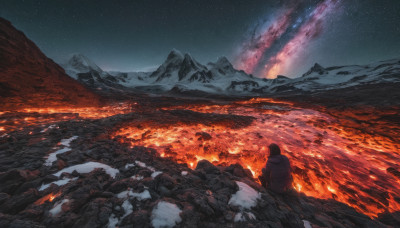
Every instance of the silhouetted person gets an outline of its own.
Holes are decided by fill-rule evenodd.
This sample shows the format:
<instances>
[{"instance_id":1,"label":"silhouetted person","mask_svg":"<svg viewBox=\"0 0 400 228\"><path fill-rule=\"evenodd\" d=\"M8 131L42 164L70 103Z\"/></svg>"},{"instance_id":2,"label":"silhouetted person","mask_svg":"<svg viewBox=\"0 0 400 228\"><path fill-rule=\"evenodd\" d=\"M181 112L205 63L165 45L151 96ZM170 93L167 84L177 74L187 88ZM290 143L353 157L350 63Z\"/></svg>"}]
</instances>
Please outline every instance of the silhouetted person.
<instances>
[{"instance_id":1,"label":"silhouetted person","mask_svg":"<svg viewBox=\"0 0 400 228\"><path fill-rule=\"evenodd\" d=\"M266 167L262 169L262 176L259 178L263 186L277 193L284 193L288 190L292 188L292 184L293 180L291 173L292 170L290 164L289 160L286 156L282 155L279 146L273 143L269 145L270 154L267 162Z\"/></svg>"}]
</instances>

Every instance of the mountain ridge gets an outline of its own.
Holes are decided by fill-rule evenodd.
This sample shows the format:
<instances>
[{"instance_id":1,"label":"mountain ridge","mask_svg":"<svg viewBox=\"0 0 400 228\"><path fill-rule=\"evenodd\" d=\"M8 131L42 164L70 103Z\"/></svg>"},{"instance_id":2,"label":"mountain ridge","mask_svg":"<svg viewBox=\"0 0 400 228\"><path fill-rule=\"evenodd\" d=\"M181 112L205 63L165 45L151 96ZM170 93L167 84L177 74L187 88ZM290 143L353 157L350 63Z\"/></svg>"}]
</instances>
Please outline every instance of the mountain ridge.
<instances>
[{"instance_id":1,"label":"mountain ridge","mask_svg":"<svg viewBox=\"0 0 400 228\"><path fill-rule=\"evenodd\" d=\"M90 70L100 75L103 74L103 80L108 78L108 82L101 81L95 86L102 87L135 90L142 90L144 87L146 93L187 92L194 91L200 91L211 94L221 94L237 96L248 95L252 96L287 93L310 93L326 90L344 88L368 83L397 82L400 80L397 75L400 74L400 59L394 59L382 61L365 65L359 65L324 67L316 62L307 72L296 78L289 78L285 76L279 75L274 79L261 79L245 73L244 71L235 69L226 57L219 57L216 62L210 62L204 65L195 60L190 54L173 49L167 56L165 61L153 72L134 72L113 74L103 71Z\"/></svg>"}]
</instances>

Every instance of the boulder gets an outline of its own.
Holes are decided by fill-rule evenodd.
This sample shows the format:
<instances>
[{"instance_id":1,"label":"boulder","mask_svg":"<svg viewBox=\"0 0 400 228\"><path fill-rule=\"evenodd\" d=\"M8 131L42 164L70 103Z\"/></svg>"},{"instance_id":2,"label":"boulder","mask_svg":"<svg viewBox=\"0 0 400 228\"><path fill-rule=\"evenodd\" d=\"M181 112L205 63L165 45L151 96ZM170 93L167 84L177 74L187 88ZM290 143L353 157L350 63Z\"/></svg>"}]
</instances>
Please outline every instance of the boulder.
<instances>
[{"instance_id":1,"label":"boulder","mask_svg":"<svg viewBox=\"0 0 400 228\"><path fill-rule=\"evenodd\" d=\"M215 166L207 160L202 160L198 162L196 167L195 170L201 170L205 172L207 174L219 174L220 172L220 170Z\"/></svg>"}]
</instances>

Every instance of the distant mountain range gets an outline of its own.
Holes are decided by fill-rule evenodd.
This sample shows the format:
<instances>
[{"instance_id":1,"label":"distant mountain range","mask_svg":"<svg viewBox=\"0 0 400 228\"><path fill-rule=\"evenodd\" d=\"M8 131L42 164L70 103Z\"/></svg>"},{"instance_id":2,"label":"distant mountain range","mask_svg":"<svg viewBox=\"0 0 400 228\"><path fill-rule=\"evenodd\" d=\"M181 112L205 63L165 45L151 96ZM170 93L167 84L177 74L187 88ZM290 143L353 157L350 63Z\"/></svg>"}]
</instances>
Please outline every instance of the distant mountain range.
<instances>
[{"instance_id":1,"label":"distant mountain range","mask_svg":"<svg viewBox=\"0 0 400 228\"><path fill-rule=\"evenodd\" d=\"M292 79L284 76L278 76L274 79L262 79L254 77L234 68L227 58L223 57L214 62L204 65L198 62L188 54L183 54L176 50L171 51L164 62L154 72L108 72L103 70L88 58L80 54L75 54L65 63L61 64L65 71L40 51L38 47L21 32L14 28L7 20L0 18L0 101L0 108L15 109L29 106L38 107L42 106L79 105L91 105L101 103L101 98L86 87L97 90L112 92L138 92L168 94L244 96L273 95L285 95L317 93L335 89L368 87L368 91L376 87L381 91L384 84L389 85L397 85L400 81L400 59L387 60L366 65L336 66L326 68L316 64L300 77Z\"/></svg>"},{"instance_id":2,"label":"distant mountain range","mask_svg":"<svg viewBox=\"0 0 400 228\"><path fill-rule=\"evenodd\" d=\"M274 79L261 79L247 74L243 71L235 69L226 57L221 57L215 63L201 64L188 54L183 54L176 50L172 50L164 62L153 72L108 72L104 71L89 59L81 54L74 54L67 63L61 64L69 75L75 79L92 88L104 90L134 90L152 93L203 93L233 95L246 95L288 93L305 93L350 87L358 85L391 82L400 82L400 59L394 59L365 65L338 66L325 68L317 63L308 71L300 77L292 79L284 76L278 76Z\"/></svg>"}]
</instances>

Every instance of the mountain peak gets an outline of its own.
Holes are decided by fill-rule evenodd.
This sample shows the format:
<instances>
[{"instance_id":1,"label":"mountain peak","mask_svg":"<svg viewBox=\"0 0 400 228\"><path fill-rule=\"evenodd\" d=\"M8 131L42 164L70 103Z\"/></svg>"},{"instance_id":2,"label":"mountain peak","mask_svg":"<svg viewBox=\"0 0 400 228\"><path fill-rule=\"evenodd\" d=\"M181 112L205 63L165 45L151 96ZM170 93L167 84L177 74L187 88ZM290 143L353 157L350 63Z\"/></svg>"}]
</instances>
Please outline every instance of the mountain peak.
<instances>
[{"instance_id":1,"label":"mountain peak","mask_svg":"<svg viewBox=\"0 0 400 228\"><path fill-rule=\"evenodd\" d=\"M321 70L325 69L319 64L317 63L316 62L312 68L313 69L323 69Z\"/></svg>"},{"instance_id":2,"label":"mountain peak","mask_svg":"<svg viewBox=\"0 0 400 228\"><path fill-rule=\"evenodd\" d=\"M224 56L219 58L218 59L216 63L216 65L223 66L232 66L232 65L228 59Z\"/></svg>"},{"instance_id":3,"label":"mountain peak","mask_svg":"<svg viewBox=\"0 0 400 228\"><path fill-rule=\"evenodd\" d=\"M311 67L309 71L308 71L304 74L301 76L303 77L307 76L313 73L317 73L317 74L321 75L325 73L325 68L320 65L321 64L315 63L313 67Z\"/></svg>"},{"instance_id":4,"label":"mountain peak","mask_svg":"<svg viewBox=\"0 0 400 228\"><path fill-rule=\"evenodd\" d=\"M219 57L215 63L208 63L208 65L212 71L217 72L224 75L230 74L234 74L236 71L230 62L226 57Z\"/></svg>"},{"instance_id":5,"label":"mountain peak","mask_svg":"<svg viewBox=\"0 0 400 228\"><path fill-rule=\"evenodd\" d=\"M167 58L167 60L176 59L183 59L184 57L184 56L180 51L176 49L172 49Z\"/></svg>"},{"instance_id":6,"label":"mountain peak","mask_svg":"<svg viewBox=\"0 0 400 228\"><path fill-rule=\"evenodd\" d=\"M193 61L193 58L191 57L192 56L187 53L185 53L184 56L184 60L187 61Z\"/></svg>"},{"instance_id":7,"label":"mountain peak","mask_svg":"<svg viewBox=\"0 0 400 228\"><path fill-rule=\"evenodd\" d=\"M286 79L284 80L289 79L291 79L289 77L282 75L277 75L277 77L275 78L280 79Z\"/></svg>"},{"instance_id":8,"label":"mountain peak","mask_svg":"<svg viewBox=\"0 0 400 228\"><path fill-rule=\"evenodd\" d=\"M81 72L87 72L92 70L100 72L102 72L102 69L99 67L92 61L89 58L82 54L78 53L73 53L75 54L72 54L68 62L68 65L72 66L75 69Z\"/></svg>"}]
</instances>

